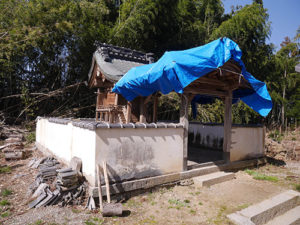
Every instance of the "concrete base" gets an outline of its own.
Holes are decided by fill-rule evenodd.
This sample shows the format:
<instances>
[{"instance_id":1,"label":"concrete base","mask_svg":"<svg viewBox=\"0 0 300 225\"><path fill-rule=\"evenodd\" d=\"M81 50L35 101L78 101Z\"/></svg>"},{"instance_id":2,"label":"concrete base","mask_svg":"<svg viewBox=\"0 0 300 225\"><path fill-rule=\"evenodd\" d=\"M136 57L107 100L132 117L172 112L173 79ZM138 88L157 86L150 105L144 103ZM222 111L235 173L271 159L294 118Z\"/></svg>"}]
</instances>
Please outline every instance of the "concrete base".
<instances>
[{"instance_id":1,"label":"concrete base","mask_svg":"<svg viewBox=\"0 0 300 225\"><path fill-rule=\"evenodd\" d=\"M267 223L266 225L299 225L300 223L300 206L298 206L290 210L284 214L280 216L279 216L272 220Z\"/></svg>"},{"instance_id":2,"label":"concrete base","mask_svg":"<svg viewBox=\"0 0 300 225\"><path fill-rule=\"evenodd\" d=\"M212 185L220 183L233 179L235 176L235 174L234 173L216 172L214 173L208 174L206 175L193 178L194 183L196 186L203 187L208 187Z\"/></svg>"},{"instance_id":3,"label":"concrete base","mask_svg":"<svg viewBox=\"0 0 300 225\"><path fill-rule=\"evenodd\" d=\"M282 215L288 211L300 205L300 193L292 190L290 190L285 192L264 201L232 214L226 216L231 220L238 225L263 225L277 217ZM300 218L300 214L298 211L298 215ZM283 223L286 224L288 223Z\"/></svg>"},{"instance_id":4,"label":"concrete base","mask_svg":"<svg viewBox=\"0 0 300 225\"><path fill-rule=\"evenodd\" d=\"M241 161L231 163L227 163L219 165L211 165L204 167L181 172L164 175L135 180L112 184L110 186L111 194L118 194L143 189L147 189L164 184L168 184L191 178L221 171L230 171L235 170L241 168L248 168L261 165L266 163L266 159L262 158L261 159L257 159ZM94 197L98 197L98 187L89 186L89 195ZM106 196L105 186L102 186L102 194Z\"/></svg>"}]
</instances>

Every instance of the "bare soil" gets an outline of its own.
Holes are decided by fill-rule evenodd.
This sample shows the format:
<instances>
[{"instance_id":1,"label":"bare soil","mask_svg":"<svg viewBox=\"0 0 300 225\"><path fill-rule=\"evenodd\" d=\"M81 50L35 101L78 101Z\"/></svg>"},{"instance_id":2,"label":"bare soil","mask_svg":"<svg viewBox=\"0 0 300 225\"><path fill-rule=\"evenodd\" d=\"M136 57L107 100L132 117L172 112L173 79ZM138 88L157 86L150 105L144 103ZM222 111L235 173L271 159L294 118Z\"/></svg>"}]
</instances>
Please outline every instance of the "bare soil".
<instances>
[{"instance_id":1,"label":"bare soil","mask_svg":"<svg viewBox=\"0 0 300 225\"><path fill-rule=\"evenodd\" d=\"M126 210L123 217L115 218L117 217L103 218L98 211L90 211L81 206L70 206L61 208L57 206L46 207L29 210L27 205L30 199L30 195L28 195L28 186L33 180L38 170L29 168L27 164L34 157L42 157L42 155L38 150L34 150L28 159L15 161L5 161L3 155L0 151L0 168L8 167L12 170L0 173L0 224L18 224L22 225L31 224L35 225L44 224L50 225L59 224L85 224L89 225L100 224L192 224L231 224L226 215L254 204L273 196L288 189L296 189L296 184L300 185L300 162L294 161L289 161L284 165L281 166L268 164L258 168L251 169L251 171L269 176L276 177L278 181L262 180L256 180L244 170L236 172L236 178L230 181L214 185L209 188L202 188L198 187L193 184L188 186L175 185L170 187L159 187L137 196L132 197L123 203L124 210ZM6 190L12 191L11 195L5 195ZM26 146L30 148L34 146Z\"/></svg>"}]
</instances>

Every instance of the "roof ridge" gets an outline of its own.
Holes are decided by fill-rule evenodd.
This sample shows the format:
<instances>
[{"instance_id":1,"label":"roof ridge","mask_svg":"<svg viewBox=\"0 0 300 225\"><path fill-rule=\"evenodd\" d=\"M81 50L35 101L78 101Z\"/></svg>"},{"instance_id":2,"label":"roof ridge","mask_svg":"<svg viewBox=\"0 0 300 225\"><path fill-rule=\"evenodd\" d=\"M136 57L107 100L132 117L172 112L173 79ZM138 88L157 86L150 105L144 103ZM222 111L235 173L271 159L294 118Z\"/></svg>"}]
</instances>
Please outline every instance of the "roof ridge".
<instances>
[{"instance_id":1,"label":"roof ridge","mask_svg":"<svg viewBox=\"0 0 300 225\"><path fill-rule=\"evenodd\" d=\"M106 62L109 62L114 58L131 61L143 63L147 64L152 63L154 62L153 53L146 53L139 51L123 47L111 45L106 43L96 42L95 44L97 47L97 52L99 52Z\"/></svg>"}]
</instances>

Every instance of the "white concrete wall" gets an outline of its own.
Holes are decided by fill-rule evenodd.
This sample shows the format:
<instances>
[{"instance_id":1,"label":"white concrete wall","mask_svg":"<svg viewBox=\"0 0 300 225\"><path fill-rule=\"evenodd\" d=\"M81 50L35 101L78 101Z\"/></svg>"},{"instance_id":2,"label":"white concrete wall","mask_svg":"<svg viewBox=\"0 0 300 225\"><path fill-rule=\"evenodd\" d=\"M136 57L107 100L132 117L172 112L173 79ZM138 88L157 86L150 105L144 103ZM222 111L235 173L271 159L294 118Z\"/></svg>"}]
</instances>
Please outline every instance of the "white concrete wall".
<instances>
[{"instance_id":1,"label":"white concrete wall","mask_svg":"<svg viewBox=\"0 0 300 225\"><path fill-rule=\"evenodd\" d=\"M96 129L96 162L102 164L103 160L107 161L110 173L114 177L116 181L121 180L127 180L182 171L183 169L183 128L156 128L138 129L129 128L125 129Z\"/></svg>"},{"instance_id":2,"label":"white concrete wall","mask_svg":"<svg viewBox=\"0 0 300 225\"><path fill-rule=\"evenodd\" d=\"M189 146L202 147L216 149L222 150L223 139L224 135L224 129L222 125L207 125L198 123L194 123L192 121L189 125Z\"/></svg>"},{"instance_id":3,"label":"white concrete wall","mask_svg":"<svg viewBox=\"0 0 300 225\"><path fill-rule=\"evenodd\" d=\"M232 138L230 152L230 160L233 161L260 157L264 155L264 136L265 138L264 132L264 128L262 127L232 127Z\"/></svg>"},{"instance_id":4,"label":"white concrete wall","mask_svg":"<svg viewBox=\"0 0 300 225\"><path fill-rule=\"evenodd\" d=\"M95 131L73 126L69 123L72 127L71 138L71 158L75 156L79 157L82 161L82 170L84 174L84 175L91 185L96 185L97 180L95 178L96 173L95 160L95 156L96 136Z\"/></svg>"},{"instance_id":5,"label":"white concrete wall","mask_svg":"<svg viewBox=\"0 0 300 225\"><path fill-rule=\"evenodd\" d=\"M264 155L264 128L257 126L245 126L245 127L233 125L232 130L232 135L230 153L230 160L233 161L260 157ZM212 125L196 123L190 123L189 128L189 146L202 147L216 149L221 150L223 141L224 133L224 129L222 125Z\"/></svg>"},{"instance_id":6,"label":"white concrete wall","mask_svg":"<svg viewBox=\"0 0 300 225\"><path fill-rule=\"evenodd\" d=\"M42 151L51 153L68 165L72 157L76 156L82 159L82 172L92 186L97 186L96 181L96 163L102 165L103 160L107 161L108 169L113 181L129 180L182 171L183 167L183 128L114 128L110 129L106 128L98 128L95 130L91 130L74 126L71 121L66 124L62 124L50 122L45 118L41 118L37 120L36 133L36 144Z\"/></svg>"}]
</instances>

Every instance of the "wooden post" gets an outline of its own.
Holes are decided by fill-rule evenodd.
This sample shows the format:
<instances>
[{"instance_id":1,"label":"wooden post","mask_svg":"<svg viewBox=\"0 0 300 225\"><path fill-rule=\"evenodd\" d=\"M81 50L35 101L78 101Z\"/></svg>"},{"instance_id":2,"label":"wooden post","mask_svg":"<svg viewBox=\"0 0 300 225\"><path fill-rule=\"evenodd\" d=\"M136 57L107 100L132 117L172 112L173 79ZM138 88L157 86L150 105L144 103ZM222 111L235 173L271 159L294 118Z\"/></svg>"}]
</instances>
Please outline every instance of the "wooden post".
<instances>
[{"instance_id":1,"label":"wooden post","mask_svg":"<svg viewBox=\"0 0 300 225\"><path fill-rule=\"evenodd\" d=\"M104 112L104 121L107 122L108 122L109 118L109 113L108 112Z\"/></svg>"},{"instance_id":2,"label":"wooden post","mask_svg":"<svg viewBox=\"0 0 300 225\"><path fill-rule=\"evenodd\" d=\"M230 156L231 138L232 119L232 91L229 91L228 94L229 95L225 97L225 101L224 118L224 129L223 148L223 152L224 158L226 161L230 161Z\"/></svg>"},{"instance_id":3,"label":"wooden post","mask_svg":"<svg viewBox=\"0 0 300 225\"><path fill-rule=\"evenodd\" d=\"M142 96L140 96L140 115L139 122L142 123L146 123L146 118L145 113L146 109L145 111L144 97Z\"/></svg>"},{"instance_id":4,"label":"wooden post","mask_svg":"<svg viewBox=\"0 0 300 225\"><path fill-rule=\"evenodd\" d=\"M115 94L115 100L114 105L118 105L118 94Z\"/></svg>"},{"instance_id":5,"label":"wooden post","mask_svg":"<svg viewBox=\"0 0 300 225\"><path fill-rule=\"evenodd\" d=\"M126 119L126 123L130 123L131 121L131 109L132 107L131 102L128 101L127 104L127 108Z\"/></svg>"},{"instance_id":6,"label":"wooden post","mask_svg":"<svg viewBox=\"0 0 300 225\"><path fill-rule=\"evenodd\" d=\"M97 111L100 101L100 88L97 89L96 105L96 122L97 120L98 122L99 114Z\"/></svg>"},{"instance_id":7,"label":"wooden post","mask_svg":"<svg viewBox=\"0 0 300 225\"><path fill-rule=\"evenodd\" d=\"M113 112L110 111L109 114L109 123L113 123Z\"/></svg>"},{"instance_id":8,"label":"wooden post","mask_svg":"<svg viewBox=\"0 0 300 225\"><path fill-rule=\"evenodd\" d=\"M152 122L156 123L157 121L157 114L158 100L158 96L156 95L154 95L153 108L153 121Z\"/></svg>"},{"instance_id":9,"label":"wooden post","mask_svg":"<svg viewBox=\"0 0 300 225\"><path fill-rule=\"evenodd\" d=\"M181 96L180 115L180 122L183 126L184 131L183 136L183 170L186 171L187 169L188 150L188 129L189 125L188 116L188 107L189 103L187 94L185 93L184 92Z\"/></svg>"}]
</instances>

